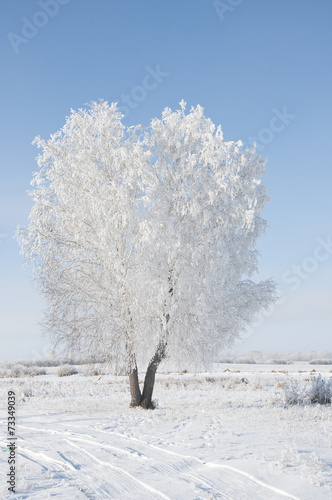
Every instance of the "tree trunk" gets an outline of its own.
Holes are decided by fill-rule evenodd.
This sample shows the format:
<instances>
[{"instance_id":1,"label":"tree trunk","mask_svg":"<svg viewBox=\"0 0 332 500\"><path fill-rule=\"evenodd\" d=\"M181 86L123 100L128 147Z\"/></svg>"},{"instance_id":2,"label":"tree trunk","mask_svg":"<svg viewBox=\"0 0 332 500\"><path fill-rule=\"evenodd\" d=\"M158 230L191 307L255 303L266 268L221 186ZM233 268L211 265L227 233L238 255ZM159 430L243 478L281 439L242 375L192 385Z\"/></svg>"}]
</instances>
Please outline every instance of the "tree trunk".
<instances>
[{"instance_id":1,"label":"tree trunk","mask_svg":"<svg viewBox=\"0 0 332 500\"><path fill-rule=\"evenodd\" d=\"M135 354L130 353L129 358L128 368L129 374L129 381L131 397L131 401L130 406L135 407L140 405L142 397L140 387L139 385L138 372Z\"/></svg>"},{"instance_id":2,"label":"tree trunk","mask_svg":"<svg viewBox=\"0 0 332 500\"><path fill-rule=\"evenodd\" d=\"M141 396L141 391L139 386L138 373L137 367L129 371L129 381L131 397L131 401L130 406L133 407L139 406L141 402L142 394Z\"/></svg>"},{"instance_id":3,"label":"tree trunk","mask_svg":"<svg viewBox=\"0 0 332 500\"><path fill-rule=\"evenodd\" d=\"M158 346L156 352L150 361L147 370L145 378L144 383L143 393L141 399L140 406L146 409L154 409L155 405L152 400L153 388L154 390L155 376L156 372L161 362L165 357L166 353L166 349L167 343L161 340Z\"/></svg>"}]
</instances>

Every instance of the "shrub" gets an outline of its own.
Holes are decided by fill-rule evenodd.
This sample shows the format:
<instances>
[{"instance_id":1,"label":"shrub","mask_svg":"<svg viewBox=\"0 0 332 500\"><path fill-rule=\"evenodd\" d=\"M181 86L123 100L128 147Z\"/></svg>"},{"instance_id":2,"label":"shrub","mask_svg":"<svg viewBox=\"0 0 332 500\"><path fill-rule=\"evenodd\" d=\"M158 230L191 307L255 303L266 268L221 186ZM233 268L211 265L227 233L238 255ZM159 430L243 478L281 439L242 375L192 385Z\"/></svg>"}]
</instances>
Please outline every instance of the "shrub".
<instances>
[{"instance_id":1,"label":"shrub","mask_svg":"<svg viewBox=\"0 0 332 500\"><path fill-rule=\"evenodd\" d=\"M7 377L15 378L30 377L42 375L46 375L46 370L34 367L28 367L24 366L21 364L15 364L17 365L11 367L11 369L7 371L6 376Z\"/></svg>"},{"instance_id":2,"label":"shrub","mask_svg":"<svg viewBox=\"0 0 332 500\"><path fill-rule=\"evenodd\" d=\"M33 393L31 388L24 387L23 389L22 387L21 397L24 402L26 400L23 398L28 398L33 397Z\"/></svg>"},{"instance_id":3,"label":"shrub","mask_svg":"<svg viewBox=\"0 0 332 500\"><path fill-rule=\"evenodd\" d=\"M283 359L269 359L264 363L266 364L283 365L288 365L293 364L293 362Z\"/></svg>"},{"instance_id":4,"label":"shrub","mask_svg":"<svg viewBox=\"0 0 332 500\"><path fill-rule=\"evenodd\" d=\"M57 372L57 375L60 377L68 376L77 374L78 372L76 368L68 365L64 365L60 366Z\"/></svg>"},{"instance_id":5,"label":"shrub","mask_svg":"<svg viewBox=\"0 0 332 500\"><path fill-rule=\"evenodd\" d=\"M230 364L234 363L234 360L229 358L220 358L218 362L222 364Z\"/></svg>"},{"instance_id":6,"label":"shrub","mask_svg":"<svg viewBox=\"0 0 332 500\"><path fill-rule=\"evenodd\" d=\"M320 373L317 378L315 376L309 389L308 396L311 403L327 404L331 404L332 394L332 377L327 381L321 377Z\"/></svg>"},{"instance_id":7,"label":"shrub","mask_svg":"<svg viewBox=\"0 0 332 500\"><path fill-rule=\"evenodd\" d=\"M285 401L289 404L297 404L301 405L308 404L330 404L332 397L332 377L328 380L323 379L320 373L317 377L313 377L311 383L301 387L298 382L294 380L289 384L284 386L285 394Z\"/></svg>"},{"instance_id":8,"label":"shrub","mask_svg":"<svg viewBox=\"0 0 332 500\"><path fill-rule=\"evenodd\" d=\"M332 361L328 359L316 359L309 362L310 365L328 365L332 364Z\"/></svg>"},{"instance_id":9,"label":"shrub","mask_svg":"<svg viewBox=\"0 0 332 500\"><path fill-rule=\"evenodd\" d=\"M253 358L243 356L245 357L239 357L236 361L237 364L256 364L256 362Z\"/></svg>"}]
</instances>

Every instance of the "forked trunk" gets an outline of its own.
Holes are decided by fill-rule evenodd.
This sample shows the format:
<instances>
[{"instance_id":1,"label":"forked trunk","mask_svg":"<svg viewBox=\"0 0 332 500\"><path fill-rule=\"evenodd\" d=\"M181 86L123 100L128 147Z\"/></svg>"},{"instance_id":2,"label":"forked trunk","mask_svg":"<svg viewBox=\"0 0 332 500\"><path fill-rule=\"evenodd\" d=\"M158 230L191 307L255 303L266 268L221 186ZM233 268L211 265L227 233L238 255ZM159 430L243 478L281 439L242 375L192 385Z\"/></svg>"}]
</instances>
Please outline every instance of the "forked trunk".
<instances>
[{"instance_id":1,"label":"forked trunk","mask_svg":"<svg viewBox=\"0 0 332 500\"><path fill-rule=\"evenodd\" d=\"M143 395L141 392L139 384L138 372L135 355L131 354L129 361L129 381L131 397L131 407L135 407L140 406L145 409L154 409L155 406L152 400L156 372L161 362L165 358L166 352L166 347L167 343L161 340L154 355L150 361L146 373L144 382Z\"/></svg>"}]
</instances>

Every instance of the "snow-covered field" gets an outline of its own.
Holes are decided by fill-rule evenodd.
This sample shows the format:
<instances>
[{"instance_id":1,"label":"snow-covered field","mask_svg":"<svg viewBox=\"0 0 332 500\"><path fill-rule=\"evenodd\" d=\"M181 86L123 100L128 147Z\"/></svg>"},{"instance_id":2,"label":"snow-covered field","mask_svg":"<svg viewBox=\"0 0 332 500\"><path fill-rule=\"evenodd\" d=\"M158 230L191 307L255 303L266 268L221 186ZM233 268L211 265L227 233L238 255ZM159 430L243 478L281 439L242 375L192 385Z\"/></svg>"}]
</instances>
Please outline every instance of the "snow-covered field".
<instances>
[{"instance_id":1,"label":"snow-covered field","mask_svg":"<svg viewBox=\"0 0 332 500\"><path fill-rule=\"evenodd\" d=\"M0 497L7 498L6 475L9 471L7 443L7 392L12 389L16 393L17 447L17 470L16 493L9 496L13 499L38 499L49 498L74 499L194 499L269 500L290 498L324 500L332 497L332 438L331 405L310 404L290 405L285 402L285 385L296 379L300 388L310 385L312 378L320 373L325 380L332 378L332 364L311 364L307 361L295 361L291 364L246 364L242 362L217 364L212 373L160 373L157 377L154 396L160 401L157 410L130 409L127 377L104 374L102 364L93 368L82 365L76 366L77 374L59 377L62 367L46 367L44 376L24 376L24 367L16 366L15 378L8 377L8 366L2 368L0 383L2 406L1 460Z\"/></svg>"}]
</instances>

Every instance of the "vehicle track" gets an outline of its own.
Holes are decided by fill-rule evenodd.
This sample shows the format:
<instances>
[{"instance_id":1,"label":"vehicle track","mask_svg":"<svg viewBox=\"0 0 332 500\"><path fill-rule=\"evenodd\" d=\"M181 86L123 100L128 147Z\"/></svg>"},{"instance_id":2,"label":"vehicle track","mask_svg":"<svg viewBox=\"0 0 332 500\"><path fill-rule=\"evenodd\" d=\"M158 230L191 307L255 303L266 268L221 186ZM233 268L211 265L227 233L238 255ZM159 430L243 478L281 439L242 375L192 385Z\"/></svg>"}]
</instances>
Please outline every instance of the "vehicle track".
<instances>
[{"instance_id":1,"label":"vehicle track","mask_svg":"<svg viewBox=\"0 0 332 500\"><path fill-rule=\"evenodd\" d=\"M48 463L48 468L60 468L62 476L84 488L87 484L94 485L90 493L97 496L86 496L90 498L103 498L128 499L137 498L179 500L221 499L226 500L281 500L298 498L270 485L266 484L247 473L227 465L205 462L193 456L180 454L120 433L109 430L102 430L87 426L83 434L82 427L88 423L82 422L77 433L78 426L73 425L69 430L70 421L48 423L38 428L32 425L19 425L24 434L24 450L20 446L18 452L24 453L42 464ZM42 433L47 435L47 449L38 455L38 442L35 437Z\"/></svg>"}]
</instances>

